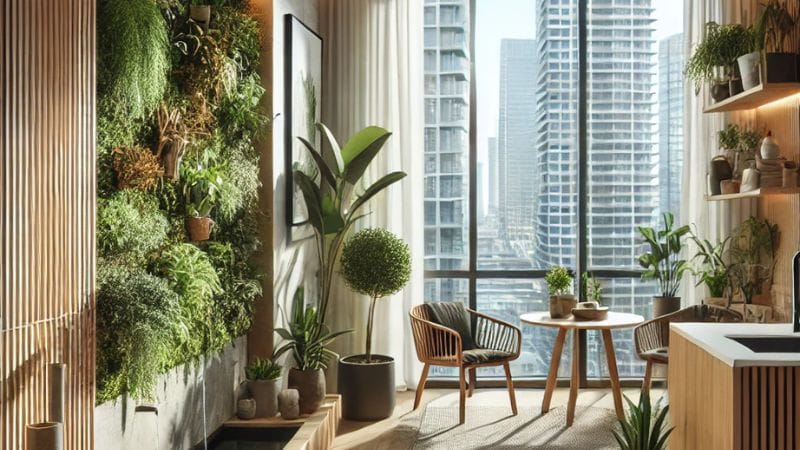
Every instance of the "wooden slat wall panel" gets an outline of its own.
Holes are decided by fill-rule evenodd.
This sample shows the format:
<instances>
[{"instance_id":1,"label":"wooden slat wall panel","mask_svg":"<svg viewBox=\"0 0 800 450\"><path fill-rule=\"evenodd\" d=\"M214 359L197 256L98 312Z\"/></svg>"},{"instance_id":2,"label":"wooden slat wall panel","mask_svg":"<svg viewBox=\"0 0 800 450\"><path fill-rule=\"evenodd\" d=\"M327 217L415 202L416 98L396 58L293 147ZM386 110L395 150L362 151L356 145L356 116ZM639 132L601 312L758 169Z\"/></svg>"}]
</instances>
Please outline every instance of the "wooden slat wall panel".
<instances>
[{"instance_id":1,"label":"wooden slat wall panel","mask_svg":"<svg viewBox=\"0 0 800 450\"><path fill-rule=\"evenodd\" d=\"M800 397L796 388L800 382L800 369L793 367L747 367L736 370L742 372L743 383L739 394L742 400L742 424L737 429L745 449L795 449L800 448Z\"/></svg>"},{"instance_id":2,"label":"wooden slat wall panel","mask_svg":"<svg viewBox=\"0 0 800 450\"><path fill-rule=\"evenodd\" d=\"M93 449L94 374L95 170L95 4L94 0L0 0L0 217L0 449L22 449L25 424L45 420L47 392L45 375L47 363L59 361L67 364L65 427L65 449Z\"/></svg>"}]
</instances>

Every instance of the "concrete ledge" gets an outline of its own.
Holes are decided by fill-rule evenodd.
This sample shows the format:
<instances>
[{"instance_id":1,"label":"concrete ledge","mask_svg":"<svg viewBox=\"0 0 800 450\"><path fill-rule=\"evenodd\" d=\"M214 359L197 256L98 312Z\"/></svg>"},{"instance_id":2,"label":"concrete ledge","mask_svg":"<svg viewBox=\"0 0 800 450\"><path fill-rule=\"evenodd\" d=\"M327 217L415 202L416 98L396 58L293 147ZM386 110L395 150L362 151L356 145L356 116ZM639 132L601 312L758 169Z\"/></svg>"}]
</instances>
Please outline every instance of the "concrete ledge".
<instances>
[{"instance_id":1,"label":"concrete ledge","mask_svg":"<svg viewBox=\"0 0 800 450\"><path fill-rule=\"evenodd\" d=\"M276 428L299 427L298 431L284 448L286 450L326 450L332 447L333 442L336 436L341 418L341 397L337 395L327 395L321 407L313 414L290 420L285 420L279 417L244 420L234 418L224 422L223 427L240 428Z\"/></svg>"}]
</instances>

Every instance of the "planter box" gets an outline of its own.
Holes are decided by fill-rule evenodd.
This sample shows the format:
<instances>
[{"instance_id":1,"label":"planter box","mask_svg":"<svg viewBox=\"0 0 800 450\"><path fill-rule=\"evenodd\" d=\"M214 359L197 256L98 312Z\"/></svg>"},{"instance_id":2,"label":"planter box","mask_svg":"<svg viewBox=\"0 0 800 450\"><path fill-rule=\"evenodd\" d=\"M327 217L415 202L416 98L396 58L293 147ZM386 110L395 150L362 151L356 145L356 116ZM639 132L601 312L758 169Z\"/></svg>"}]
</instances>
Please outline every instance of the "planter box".
<instances>
[{"instance_id":1,"label":"planter box","mask_svg":"<svg viewBox=\"0 0 800 450\"><path fill-rule=\"evenodd\" d=\"M206 432L210 433L217 429L235 414L238 387L245 378L244 369L246 362L246 337L241 337L226 345L221 353L206 354L205 363L200 361L179 366L160 376L156 386L157 401L153 404L159 411L137 411L135 400L122 397L95 407L95 449L144 449L148 448L177 449L191 448L204 439L203 418L203 374L205 378Z\"/></svg>"}]
</instances>

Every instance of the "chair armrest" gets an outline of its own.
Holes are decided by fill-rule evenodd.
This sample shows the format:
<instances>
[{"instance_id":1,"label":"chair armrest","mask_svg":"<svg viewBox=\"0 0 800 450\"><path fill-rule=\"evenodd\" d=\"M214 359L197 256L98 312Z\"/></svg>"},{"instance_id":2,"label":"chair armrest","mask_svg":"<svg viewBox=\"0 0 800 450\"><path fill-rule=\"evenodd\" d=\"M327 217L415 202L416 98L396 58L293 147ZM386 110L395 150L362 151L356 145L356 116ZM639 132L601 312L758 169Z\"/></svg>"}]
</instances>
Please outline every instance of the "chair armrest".
<instances>
[{"instance_id":1,"label":"chair armrest","mask_svg":"<svg viewBox=\"0 0 800 450\"><path fill-rule=\"evenodd\" d=\"M470 309L468 309L469 313L475 318L475 327L474 331L475 341L479 347L511 353L515 358L519 356L521 349L521 330L517 327L509 323Z\"/></svg>"},{"instance_id":2,"label":"chair armrest","mask_svg":"<svg viewBox=\"0 0 800 450\"><path fill-rule=\"evenodd\" d=\"M669 325L670 321L668 316L663 316L645 322L634 328L634 340L637 354L641 357L643 353L649 351L667 347L669 343Z\"/></svg>"},{"instance_id":3,"label":"chair armrest","mask_svg":"<svg viewBox=\"0 0 800 450\"><path fill-rule=\"evenodd\" d=\"M431 362L456 362L460 363L463 359L463 349L460 335L456 331L441 325L415 316L410 313L410 318L411 326L418 358L422 363Z\"/></svg>"}]
</instances>

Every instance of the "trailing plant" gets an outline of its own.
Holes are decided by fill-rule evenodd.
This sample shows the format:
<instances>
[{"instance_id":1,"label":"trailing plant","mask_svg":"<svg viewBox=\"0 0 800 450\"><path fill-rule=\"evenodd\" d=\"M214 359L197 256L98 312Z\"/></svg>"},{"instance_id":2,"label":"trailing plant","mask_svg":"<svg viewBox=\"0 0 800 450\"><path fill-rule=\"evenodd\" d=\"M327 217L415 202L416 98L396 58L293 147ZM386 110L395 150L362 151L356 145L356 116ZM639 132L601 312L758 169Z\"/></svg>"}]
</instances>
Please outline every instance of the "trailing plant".
<instances>
[{"instance_id":1,"label":"trailing plant","mask_svg":"<svg viewBox=\"0 0 800 450\"><path fill-rule=\"evenodd\" d=\"M690 268L686 260L679 258L683 247L683 238L691 231L687 225L674 228L674 215L668 212L663 214L663 220L664 228L657 231L650 227L636 227L650 249L638 258L639 265L646 270L642 275L642 279L656 279L659 285L661 296L671 298L675 297L684 273Z\"/></svg>"},{"instance_id":2,"label":"trailing plant","mask_svg":"<svg viewBox=\"0 0 800 450\"><path fill-rule=\"evenodd\" d=\"M723 297L727 289L730 285L730 278L729 267L725 260L727 250L727 246L730 241L730 237L726 237L724 240L713 243L706 239L700 239L695 232L690 232L690 237L698 248L697 252L694 257L695 260L699 260L699 266L695 267L694 273L698 278L696 285L705 284L709 290L710 297Z\"/></svg>"},{"instance_id":3,"label":"trailing plant","mask_svg":"<svg viewBox=\"0 0 800 450\"><path fill-rule=\"evenodd\" d=\"M151 190L157 186L159 179L164 173L157 157L148 149L136 146L129 147L121 147L114 149L113 167L117 175L118 185L120 189L130 188L134 188L146 191Z\"/></svg>"},{"instance_id":4,"label":"trailing plant","mask_svg":"<svg viewBox=\"0 0 800 450\"><path fill-rule=\"evenodd\" d=\"M652 408L649 395L641 395L638 405L634 404L626 395L625 399L629 407L625 420L619 420L619 430L611 430L621 450L667 450L667 443L670 435L674 428L668 428L667 421L669 406Z\"/></svg>"},{"instance_id":5,"label":"trailing plant","mask_svg":"<svg viewBox=\"0 0 800 450\"><path fill-rule=\"evenodd\" d=\"M117 120L122 121L144 118L156 108L164 93L167 85L167 77L170 65L168 55L168 37L166 23L155 0L99 0L97 7L97 31L98 53L97 69L98 95L110 101L106 104L109 114Z\"/></svg>"},{"instance_id":6,"label":"trailing plant","mask_svg":"<svg viewBox=\"0 0 800 450\"><path fill-rule=\"evenodd\" d=\"M288 324L286 328L276 328L276 333L285 340L280 347L275 351L272 360L276 359L285 353L290 352L297 365L298 369L303 371L323 369L327 368L331 359L338 359L338 355L327 347L333 340L342 335L351 332L352 330L333 332L325 325L319 316L318 309L311 305L305 305L303 288L298 288L295 292L291 307L290 320L284 313L284 321Z\"/></svg>"},{"instance_id":7,"label":"trailing plant","mask_svg":"<svg viewBox=\"0 0 800 450\"><path fill-rule=\"evenodd\" d=\"M248 380L276 380L280 378L283 367L279 364L270 359L255 358L246 368L245 370Z\"/></svg>"},{"instance_id":8,"label":"trailing plant","mask_svg":"<svg viewBox=\"0 0 800 450\"><path fill-rule=\"evenodd\" d=\"M598 303L602 303L602 283L594 277L590 272L584 272L582 275L582 288L583 296L582 294L583 301L594 301Z\"/></svg>"},{"instance_id":9,"label":"trailing plant","mask_svg":"<svg viewBox=\"0 0 800 450\"><path fill-rule=\"evenodd\" d=\"M574 278L568 269L562 266L554 266L549 269L544 278L548 288L549 295L553 296L566 295L570 294L573 286Z\"/></svg>"},{"instance_id":10,"label":"trailing plant","mask_svg":"<svg viewBox=\"0 0 800 450\"><path fill-rule=\"evenodd\" d=\"M126 392L135 398L152 399L157 375L163 370L171 356L171 343L176 335L184 334L178 296L169 287L166 281L149 274L142 269L105 263L101 258L98 273L97 308L97 391L96 400L98 404L111 400Z\"/></svg>"},{"instance_id":11,"label":"trailing plant","mask_svg":"<svg viewBox=\"0 0 800 450\"><path fill-rule=\"evenodd\" d=\"M407 244L387 230L378 228L368 228L358 232L347 241L343 248L341 258L341 273L346 284L353 291L370 296L370 302L367 325L365 346L367 363L372 363L371 340L374 318L374 310L377 300L398 292L409 281L411 273L411 265L410 252Z\"/></svg>"},{"instance_id":12,"label":"trailing plant","mask_svg":"<svg viewBox=\"0 0 800 450\"><path fill-rule=\"evenodd\" d=\"M721 25L715 22L707 22L705 29L705 35L702 41L696 45L684 69L684 73L688 79L695 83L695 94L699 93L703 82L713 80L715 67L725 67L725 76L731 76L738 57L749 52L752 40L752 35L744 26L737 24Z\"/></svg>"},{"instance_id":13,"label":"trailing plant","mask_svg":"<svg viewBox=\"0 0 800 450\"><path fill-rule=\"evenodd\" d=\"M318 311L320 321L324 322L327 312L331 286L341 247L347 234L353 225L363 216L361 209L369 200L389 186L405 177L407 173L400 171L392 172L375 181L353 199L353 194L374 157L380 152L391 133L381 127L371 126L363 129L350 138L342 148L329 129L322 124L317 124L319 130L326 138L330 147L330 164L315 146L302 137L297 137L308 150L321 177L321 182L317 184L311 176L299 169L293 169L294 178L302 192L308 212L309 222L314 231L316 247L321 275L319 276L320 294Z\"/></svg>"},{"instance_id":14,"label":"trailing plant","mask_svg":"<svg viewBox=\"0 0 800 450\"><path fill-rule=\"evenodd\" d=\"M166 218L158 208L158 204L154 198L137 190L126 189L118 192L108 199L98 199L97 222L97 234L98 250L101 257L125 259L135 264L143 263L147 256L159 248L165 240L168 228L168 223Z\"/></svg>"}]
</instances>

